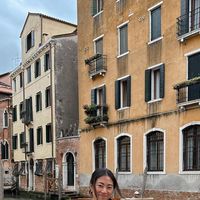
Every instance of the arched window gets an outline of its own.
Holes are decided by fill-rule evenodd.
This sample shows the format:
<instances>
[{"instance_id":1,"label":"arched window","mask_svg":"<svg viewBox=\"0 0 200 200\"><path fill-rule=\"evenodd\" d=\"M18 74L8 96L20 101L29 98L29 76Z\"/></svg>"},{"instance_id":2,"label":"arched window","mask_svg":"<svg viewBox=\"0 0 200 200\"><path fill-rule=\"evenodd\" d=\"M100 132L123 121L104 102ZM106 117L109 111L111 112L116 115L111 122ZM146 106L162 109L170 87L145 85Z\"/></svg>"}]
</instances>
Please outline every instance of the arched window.
<instances>
[{"instance_id":1,"label":"arched window","mask_svg":"<svg viewBox=\"0 0 200 200\"><path fill-rule=\"evenodd\" d=\"M8 159L9 157L9 151L8 142L7 141L5 142L1 142L1 158L4 159Z\"/></svg>"},{"instance_id":2,"label":"arched window","mask_svg":"<svg viewBox=\"0 0 200 200\"><path fill-rule=\"evenodd\" d=\"M101 168L105 168L106 166L106 145L105 140L101 139L97 139L94 143L95 160L95 169Z\"/></svg>"},{"instance_id":3,"label":"arched window","mask_svg":"<svg viewBox=\"0 0 200 200\"><path fill-rule=\"evenodd\" d=\"M124 172L130 172L130 159L131 161L130 154L131 156L130 151L130 137L128 136L122 136L117 139L117 162L118 166L117 167L119 171Z\"/></svg>"},{"instance_id":4,"label":"arched window","mask_svg":"<svg viewBox=\"0 0 200 200\"><path fill-rule=\"evenodd\" d=\"M158 131L156 131L149 133L147 136L147 161L148 171L163 171L164 165L164 135L162 132Z\"/></svg>"},{"instance_id":5,"label":"arched window","mask_svg":"<svg viewBox=\"0 0 200 200\"><path fill-rule=\"evenodd\" d=\"M184 129L183 130L183 171L189 171L200 170L200 125L192 125L194 126L190 126Z\"/></svg>"}]
</instances>

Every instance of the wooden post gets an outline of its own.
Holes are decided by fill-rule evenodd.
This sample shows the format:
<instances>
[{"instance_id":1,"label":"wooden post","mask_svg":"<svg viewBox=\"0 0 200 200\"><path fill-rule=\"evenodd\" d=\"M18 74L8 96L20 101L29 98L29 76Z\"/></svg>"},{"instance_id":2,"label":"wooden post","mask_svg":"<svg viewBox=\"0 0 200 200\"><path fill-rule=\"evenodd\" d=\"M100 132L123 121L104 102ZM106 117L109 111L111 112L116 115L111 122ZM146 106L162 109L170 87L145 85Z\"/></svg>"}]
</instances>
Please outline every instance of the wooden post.
<instances>
[{"instance_id":1,"label":"wooden post","mask_svg":"<svg viewBox=\"0 0 200 200\"><path fill-rule=\"evenodd\" d=\"M46 200L47 198L47 174L45 169L44 171L44 199Z\"/></svg>"},{"instance_id":2,"label":"wooden post","mask_svg":"<svg viewBox=\"0 0 200 200\"><path fill-rule=\"evenodd\" d=\"M4 172L2 164L2 161L0 161L0 199L3 200L4 198L4 179L3 178Z\"/></svg>"}]
</instances>

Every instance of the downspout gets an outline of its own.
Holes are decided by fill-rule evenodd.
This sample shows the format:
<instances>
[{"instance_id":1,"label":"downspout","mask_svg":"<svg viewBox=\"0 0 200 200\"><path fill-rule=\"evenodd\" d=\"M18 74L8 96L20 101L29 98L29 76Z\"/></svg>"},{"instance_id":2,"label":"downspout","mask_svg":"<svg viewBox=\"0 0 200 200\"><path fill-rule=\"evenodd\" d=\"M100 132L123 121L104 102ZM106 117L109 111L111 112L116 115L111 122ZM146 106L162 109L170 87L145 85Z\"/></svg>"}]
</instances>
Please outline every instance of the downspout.
<instances>
[{"instance_id":1,"label":"downspout","mask_svg":"<svg viewBox=\"0 0 200 200\"><path fill-rule=\"evenodd\" d=\"M53 124L54 122L53 115L54 117L53 112L54 111L53 106L54 102L53 101L53 72L52 57L53 54L54 58L55 59L55 51L52 55L52 50L56 51L55 50L55 48L54 49L51 47L55 47L54 43L54 40L52 43L50 40L50 86L51 90L50 90L51 106L51 129L52 133L51 131L52 148L52 159L54 160L53 165L54 177L55 175L55 166L54 151L54 124ZM55 62L55 61L54 59L54 64Z\"/></svg>"}]
</instances>

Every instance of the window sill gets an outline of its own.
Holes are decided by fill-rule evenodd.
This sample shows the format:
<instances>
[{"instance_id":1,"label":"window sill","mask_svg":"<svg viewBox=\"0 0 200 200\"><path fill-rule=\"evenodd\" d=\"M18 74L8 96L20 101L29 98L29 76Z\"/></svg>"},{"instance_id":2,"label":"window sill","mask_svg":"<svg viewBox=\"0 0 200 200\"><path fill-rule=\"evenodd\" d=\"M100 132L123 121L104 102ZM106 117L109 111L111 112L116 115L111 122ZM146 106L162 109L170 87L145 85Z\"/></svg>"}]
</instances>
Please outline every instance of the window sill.
<instances>
[{"instance_id":1,"label":"window sill","mask_svg":"<svg viewBox=\"0 0 200 200\"><path fill-rule=\"evenodd\" d=\"M160 37L148 42L148 45L152 44L163 39L163 36Z\"/></svg>"},{"instance_id":2,"label":"window sill","mask_svg":"<svg viewBox=\"0 0 200 200\"><path fill-rule=\"evenodd\" d=\"M131 107L123 107L116 110L118 111L122 111L127 109Z\"/></svg>"},{"instance_id":3,"label":"window sill","mask_svg":"<svg viewBox=\"0 0 200 200\"><path fill-rule=\"evenodd\" d=\"M186 175L195 175L200 174L200 171L179 171L179 174Z\"/></svg>"},{"instance_id":4,"label":"window sill","mask_svg":"<svg viewBox=\"0 0 200 200\"><path fill-rule=\"evenodd\" d=\"M117 58L120 58L130 53L129 52L128 50L127 52L126 52L122 54L117 56Z\"/></svg>"},{"instance_id":5,"label":"window sill","mask_svg":"<svg viewBox=\"0 0 200 200\"><path fill-rule=\"evenodd\" d=\"M99 12L94 15L93 18L94 18L101 14L102 12L103 14L103 10Z\"/></svg>"},{"instance_id":6,"label":"window sill","mask_svg":"<svg viewBox=\"0 0 200 200\"><path fill-rule=\"evenodd\" d=\"M148 175L165 175L167 173L164 171L150 171L152 172L147 172Z\"/></svg>"},{"instance_id":7,"label":"window sill","mask_svg":"<svg viewBox=\"0 0 200 200\"><path fill-rule=\"evenodd\" d=\"M151 100L147 102L149 104L162 101L162 98L158 98L158 99Z\"/></svg>"},{"instance_id":8,"label":"window sill","mask_svg":"<svg viewBox=\"0 0 200 200\"><path fill-rule=\"evenodd\" d=\"M121 175L128 175L133 173L130 171L124 172L118 171L118 174Z\"/></svg>"}]
</instances>

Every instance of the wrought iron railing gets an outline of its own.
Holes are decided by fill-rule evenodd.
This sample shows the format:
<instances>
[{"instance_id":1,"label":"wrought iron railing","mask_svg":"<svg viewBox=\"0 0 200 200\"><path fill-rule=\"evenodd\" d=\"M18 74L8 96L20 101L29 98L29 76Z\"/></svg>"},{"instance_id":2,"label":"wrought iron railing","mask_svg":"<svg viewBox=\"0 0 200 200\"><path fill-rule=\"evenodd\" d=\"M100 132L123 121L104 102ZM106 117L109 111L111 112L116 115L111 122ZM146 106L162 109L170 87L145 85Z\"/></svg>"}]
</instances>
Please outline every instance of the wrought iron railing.
<instances>
[{"instance_id":1,"label":"wrought iron railing","mask_svg":"<svg viewBox=\"0 0 200 200\"><path fill-rule=\"evenodd\" d=\"M89 75L91 77L98 75L104 75L106 73L107 69L107 59L106 55L98 54L95 55L90 58L85 60L85 65L86 63L89 67L89 71L88 69Z\"/></svg>"},{"instance_id":2,"label":"wrought iron railing","mask_svg":"<svg viewBox=\"0 0 200 200\"><path fill-rule=\"evenodd\" d=\"M179 37L183 35L194 31L200 28L200 7L198 8L197 8L188 12L187 14L181 15L181 16L177 18L177 36Z\"/></svg>"},{"instance_id":3,"label":"wrought iron railing","mask_svg":"<svg viewBox=\"0 0 200 200\"><path fill-rule=\"evenodd\" d=\"M193 102L200 101L200 76L180 83L175 85L174 88L177 92L177 103L179 104L189 102Z\"/></svg>"}]
</instances>

